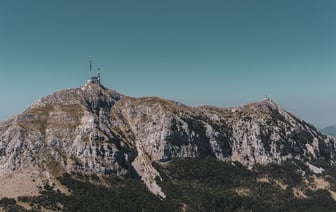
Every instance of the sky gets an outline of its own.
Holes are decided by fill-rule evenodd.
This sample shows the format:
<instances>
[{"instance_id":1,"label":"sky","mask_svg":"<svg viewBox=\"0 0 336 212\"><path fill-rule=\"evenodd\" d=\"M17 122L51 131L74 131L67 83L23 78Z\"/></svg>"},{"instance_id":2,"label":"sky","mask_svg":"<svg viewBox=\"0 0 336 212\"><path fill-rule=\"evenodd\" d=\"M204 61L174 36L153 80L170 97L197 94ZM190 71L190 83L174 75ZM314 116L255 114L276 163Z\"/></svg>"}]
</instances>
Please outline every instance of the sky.
<instances>
[{"instance_id":1,"label":"sky","mask_svg":"<svg viewBox=\"0 0 336 212\"><path fill-rule=\"evenodd\" d=\"M22 112L36 100L56 91L83 85L89 77L89 56L93 57L93 66L95 70L100 67L102 71L102 83L107 87L126 95L137 97L148 96L157 96L178 101L191 106L206 104L221 107L232 107L260 100L267 96L289 111L320 128L336 124L336 0L159 0L0 0L0 121Z\"/></svg>"}]
</instances>

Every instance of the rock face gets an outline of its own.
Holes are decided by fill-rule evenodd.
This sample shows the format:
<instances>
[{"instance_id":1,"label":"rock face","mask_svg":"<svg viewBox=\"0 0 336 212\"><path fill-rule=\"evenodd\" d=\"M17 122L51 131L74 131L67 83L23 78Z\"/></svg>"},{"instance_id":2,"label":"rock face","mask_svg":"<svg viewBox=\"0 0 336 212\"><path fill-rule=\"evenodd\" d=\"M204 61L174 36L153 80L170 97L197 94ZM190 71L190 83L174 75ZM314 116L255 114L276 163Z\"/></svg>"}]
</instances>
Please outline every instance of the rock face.
<instances>
[{"instance_id":1,"label":"rock face","mask_svg":"<svg viewBox=\"0 0 336 212\"><path fill-rule=\"evenodd\" d=\"M171 101L154 97L137 98L127 97L105 88L98 84L88 83L79 88L60 91L39 100L24 112L0 124L0 177L15 171L26 170L39 170L47 175L56 176L65 172L72 173L79 172L89 174L113 174L124 176L141 177L152 192L163 197L165 196L154 180L159 174L152 165L153 162L164 162L174 158L191 158L214 157L220 160L231 161L237 161L248 167L258 164L279 163L284 161L297 159L308 162L322 160L334 165L336 143L334 139L321 133L314 127L299 119L294 115L287 112L269 99L239 107L226 109L208 106L190 107Z\"/></svg>"}]
</instances>

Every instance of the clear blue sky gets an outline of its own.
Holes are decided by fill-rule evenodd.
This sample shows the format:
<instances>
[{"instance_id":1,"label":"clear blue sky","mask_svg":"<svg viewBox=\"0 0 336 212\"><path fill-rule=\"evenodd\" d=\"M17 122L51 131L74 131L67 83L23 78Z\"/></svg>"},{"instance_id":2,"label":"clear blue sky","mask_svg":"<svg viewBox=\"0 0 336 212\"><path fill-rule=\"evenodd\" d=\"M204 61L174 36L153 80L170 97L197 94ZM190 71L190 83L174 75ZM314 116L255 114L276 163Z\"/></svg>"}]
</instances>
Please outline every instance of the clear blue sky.
<instances>
[{"instance_id":1,"label":"clear blue sky","mask_svg":"<svg viewBox=\"0 0 336 212\"><path fill-rule=\"evenodd\" d=\"M207 104L223 107L235 106L262 99L267 95L285 108L319 127L336 124L336 0L130 0L12 0L0 0L0 7L0 120L4 120L13 115L21 112L37 99L58 90L82 85L88 79L88 56L94 56L94 66L102 68L103 84L124 94L137 97L144 96L158 96L171 99L193 106Z\"/></svg>"}]
</instances>

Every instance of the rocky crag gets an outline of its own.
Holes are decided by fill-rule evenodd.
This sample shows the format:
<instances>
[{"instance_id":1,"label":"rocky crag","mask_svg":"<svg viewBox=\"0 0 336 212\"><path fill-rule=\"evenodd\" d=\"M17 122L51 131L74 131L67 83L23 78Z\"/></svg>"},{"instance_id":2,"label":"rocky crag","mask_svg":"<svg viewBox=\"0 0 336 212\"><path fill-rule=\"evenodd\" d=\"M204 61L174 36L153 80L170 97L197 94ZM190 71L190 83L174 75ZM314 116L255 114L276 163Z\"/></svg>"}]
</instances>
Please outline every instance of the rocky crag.
<instances>
[{"instance_id":1,"label":"rocky crag","mask_svg":"<svg viewBox=\"0 0 336 212\"><path fill-rule=\"evenodd\" d=\"M209 106L191 107L172 101L155 97L134 98L122 95L97 84L90 82L79 88L60 91L38 100L24 112L0 124L0 187L5 188L12 182L19 182L16 189L11 186L11 192L5 189L0 190L0 198L4 196L16 197L21 195L34 195L34 187L40 186L44 183L58 185L56 177L64 173L74 173L78 172L87 174L131 176L141 178L151 191L164 199L165 195L155 181L161 178L159 172L152 166L153 162L164 163L174 158L200 158L213 157L223 161L237 161L247 167L252 167L256 164L280 163L291 160L300 160L308 164L322 160L330 164L335 164L335 156L336 140L321 133L316 128L283 109L270 99L233 108L220 108ZM24 186L33 188L24 190Z\"/></svg>"}]
</instances>

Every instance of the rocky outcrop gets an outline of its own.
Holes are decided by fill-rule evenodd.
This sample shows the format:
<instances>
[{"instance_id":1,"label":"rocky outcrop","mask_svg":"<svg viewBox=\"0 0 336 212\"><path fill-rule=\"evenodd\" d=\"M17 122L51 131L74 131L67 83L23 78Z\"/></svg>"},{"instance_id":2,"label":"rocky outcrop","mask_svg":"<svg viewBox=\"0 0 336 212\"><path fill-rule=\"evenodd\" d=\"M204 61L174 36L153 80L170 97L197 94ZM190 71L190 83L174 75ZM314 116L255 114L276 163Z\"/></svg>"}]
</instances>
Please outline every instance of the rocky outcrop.
<instances>
[{"instance_id":1,"label":"rocky outcrop","mask_svg":"<svg viewBox=\"0 0 336 212\"><path fill-rule=\"evenodd\" d=\"M192 108L167 100L151 97L152 98L133 99L131 98L117 103L121 113L134 128L133 132L137 135L147 154L155 161L166 161L172 158L190 158L215 157L221 160L228 160L237 161L247 166L252 166L256 164L279 163L288 160L315 160L324 159L334 164L335 154L335 141L321 133L314 127L286 111L269 99L235 108L225 109L206 106Z\"/></svg>"},{"instance_id":2,"label":"rocky outcrop","mask_svg":"<svg viewBox=\"0 0 336 212\"><path fill-rule=\"evenodd\" d=\"M321 159L331 164L335 163L335 153L336 143L334 139L321 133L312 126L282 108L269 99L233 108L218 108L209 106L189 107L176 102L155 97L135 98L124 96L95 83L88 83L79 88L60 91L40 99L24 112L0 124L0 173L8 173L13 171L34 169L50 173L55 176L65 172L72 173L79 172L89 174L113 174L123 176L131 176L141 178L152 192L162 197L165 196L155 181L160 179L159 174L152 165L153 162L164 162L176 158L195 158L214 157L220 160L231 161L237 161L248 167L258 164L279 163L289 160L301 160L312 163Z\"/></svg>"}]
</instances>

